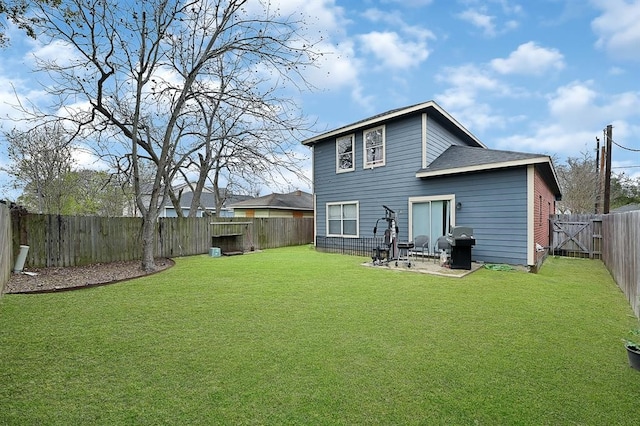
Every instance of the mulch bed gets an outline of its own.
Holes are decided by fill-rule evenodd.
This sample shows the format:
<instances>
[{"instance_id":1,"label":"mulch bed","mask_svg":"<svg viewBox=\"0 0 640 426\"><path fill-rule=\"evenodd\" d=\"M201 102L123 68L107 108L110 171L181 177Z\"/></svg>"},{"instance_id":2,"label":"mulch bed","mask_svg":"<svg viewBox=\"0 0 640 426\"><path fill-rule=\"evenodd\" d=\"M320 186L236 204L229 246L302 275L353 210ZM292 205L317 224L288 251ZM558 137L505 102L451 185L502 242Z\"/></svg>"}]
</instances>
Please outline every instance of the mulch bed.
<instances>
[{"instance_id":1,"label":"mulch bed","mask_svg":"<svg viewBox=\"0 0 640 426\"><path fill-rule=\"evenodd\" d=\"M23 273L12 273L5 289L5 293L41 293L73 290L115 283L134 278L148 275L162 271L175 265L172 259L165 258L159 258L155 260L156 270L150 273L142 270L140 261L122 261L107 263L101 263L83 266L70 267L26 268Z\"/></svg>"}]
</instances>

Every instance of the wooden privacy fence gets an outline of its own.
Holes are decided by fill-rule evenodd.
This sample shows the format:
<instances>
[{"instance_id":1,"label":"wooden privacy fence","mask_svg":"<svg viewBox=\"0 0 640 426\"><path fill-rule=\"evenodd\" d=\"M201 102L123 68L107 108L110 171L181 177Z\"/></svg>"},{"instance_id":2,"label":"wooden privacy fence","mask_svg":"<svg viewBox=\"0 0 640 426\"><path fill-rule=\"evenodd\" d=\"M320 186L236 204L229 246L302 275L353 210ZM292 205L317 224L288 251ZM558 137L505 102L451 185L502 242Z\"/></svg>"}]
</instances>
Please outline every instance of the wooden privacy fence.
<instances>
[{"instance_id":1,"label":"wooden privacy fence","mask_svg":"<svg viewBox=\"0 0 640 426\"><path fill-rule=\"evenodd\" d=\"M62 267L142 259L141 234L142 219L133 217L118 217L114 218L85 216L66 216L28 214L13 217L13 251L17 253L20 245L29 245L26 267ZM213 219L208 217L201 218L160 218L156 226L155 253L156 257L168 257L183 256L207 253L212 242ZM313 218L239 218L224 220L231 223L235 221L252 222L252 235L247 235L246 240L256 249L274 248L282 246L306 244L313 241Z\"/></svg>"},{"instance_id":2,"label":"wooden privacy fence","mask_svg":"<svg viewBox=\"0 0 640 426\"><path fill-rule=\"evenodd\" d=\"M605 215L602 222L603 234L603 260L615 281L627 298L636 316L640 317L640 210L631 212Z\"/></svg>"},{"instance_id":3,"label":"wooden privacy fence","mask_svg":"<svg viewBox=\"0 0 640 426\"><path fill-rule=\"evenodd\" d=\"M551 216L551 253L557 255L577 257L585 257L598 259L602 259L602 215L576 215L557 215Z\"/></svg>"},{"instance_id":4,"label":"wooden privacy fence","mask_svg":"<svg viewBox=\"0 0 640 426\"><path fill-rule=\"evenodd\" d=\"M4 292L5 286L10 277L12 266L12 251L11 224L9 208L4 204L0 202L0 295Z\"/></svg>"}]
</instances>

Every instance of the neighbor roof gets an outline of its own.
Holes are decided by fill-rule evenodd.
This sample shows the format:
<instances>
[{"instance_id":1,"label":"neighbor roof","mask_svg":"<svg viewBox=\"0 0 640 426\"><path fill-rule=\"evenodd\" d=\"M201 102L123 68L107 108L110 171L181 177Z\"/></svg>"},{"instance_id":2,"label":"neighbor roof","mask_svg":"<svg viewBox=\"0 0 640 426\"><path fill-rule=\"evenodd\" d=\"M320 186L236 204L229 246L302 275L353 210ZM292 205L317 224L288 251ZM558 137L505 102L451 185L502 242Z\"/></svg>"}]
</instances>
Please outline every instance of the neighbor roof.
<instances>
[{"instance_id":1,"label":"neighbor roof","mask_svg":"<svg viewBox=\"0 0 640 426\"><path fill-rule=\"evenodd\" d=\"M439 122L462 139L468 142L470 145L485 148L485 145L465 128L434 101L425 102L406 107L394 109L339 128L304 140L302 144L310 146L325 139L334 137L361 129L378 125L390 120L413 114L425 112L430 116L437 117Z\"/></svg>"},{"instance_id":2,"label":"neighbor roof","mask_svg":"<svg viewBox=\"0 0 640 426\"><path fill-rule=\"evenodd\" d=\"M539 167L543 176L551 186L553 192L557 197L561 194L556 174L550 157L546 155L480 148L464 146L452 145L438 157L427 167L417 171L416 177L423 178L457 174L528 165L535 165Z\"/></svg>"},{"instance_id":3,"label":"neighbor roof","mask_svg":"<svg viewBox=\"0 0 640 426\"><path fill-rule=\"evenodd\" d=\"M216 207L215 200L215 196L212 188L204 188L200 196L200 204L210 209L214 209ZM223 187L220 191L225 198L223 204L224 208L228 208L230 204L241 201L244 201L253 198L247 195L239 195L228 193ZM193 199L193 192L187 189L183 191L180 197L180 206L183 208L189 208ZM166 198L164 206L172 209L173 205L169 198Z\"/></svg>"},{"instance_id":4,"label":"neighbor roof","mask_svg":"<svg viewBox=\"0 0 640 426\"><path fill-rule=\"evenodd\" d=\"M244 201L237 202L229 206L231 208L253 209L258 208L297 210L313 211L313 200L312 195L303 191L295 191L287 194L273 193L265 196L259 197Z\"/></svg>"},{"instance_id":5,"label":"neighbor roof","mask_svg":"<svg viewBox=\"0 0 640 426\"><path fill-rule=\"evenodd\" d=\"M640 210L640 204L636 203L632 203L630 204L624 205L615 209L611 209L610 213L624 213L633 211Z\"/></svg>"}]
</instances>

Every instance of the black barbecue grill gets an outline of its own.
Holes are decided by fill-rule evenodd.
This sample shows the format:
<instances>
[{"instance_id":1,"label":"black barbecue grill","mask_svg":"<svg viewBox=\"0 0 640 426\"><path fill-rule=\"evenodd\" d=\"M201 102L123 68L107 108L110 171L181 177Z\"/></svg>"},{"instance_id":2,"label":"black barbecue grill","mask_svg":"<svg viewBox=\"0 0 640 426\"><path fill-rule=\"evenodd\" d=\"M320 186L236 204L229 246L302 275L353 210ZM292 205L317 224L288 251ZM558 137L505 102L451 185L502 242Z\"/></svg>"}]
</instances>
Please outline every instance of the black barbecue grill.
<instances>
[{"instance_id":1,"label":"black barbecue grill","mask_svg":"<svg viewBox=\"0 0 640 426\"><path fill-rule=\"evenodd\" d=\"M459 226L451 227L451 231L446 238L451 247L451 258L450 265L451 269L462 269L471 270L471 248L475 245L476 241L473 235L473 230L471 227Z\"/></svg>"}]
</instances>

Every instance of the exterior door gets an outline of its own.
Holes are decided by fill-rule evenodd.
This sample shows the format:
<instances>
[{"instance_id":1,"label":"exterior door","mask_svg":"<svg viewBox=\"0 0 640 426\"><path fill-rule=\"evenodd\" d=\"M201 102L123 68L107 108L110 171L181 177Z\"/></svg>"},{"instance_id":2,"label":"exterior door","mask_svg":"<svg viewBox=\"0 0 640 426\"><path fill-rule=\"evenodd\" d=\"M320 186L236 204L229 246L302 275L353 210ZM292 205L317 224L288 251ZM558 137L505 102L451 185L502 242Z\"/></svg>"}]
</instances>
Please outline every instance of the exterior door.
<instances>
[{"instance_id":1,"label":"exterior door","mask_svg":"<svg viewBox=\"0 0 640 426\"><path fill-rule=\"evenodd\" d=\"M429 252L434 253L433 247L436 241L439 237L445 235L454 223L453 213L451 207L453 200L453 196L445 196L441 197L418 197L409 199L410 223L411 240L415 239L418 235L427 235L429 238Z\"/></svg>"}]
</instances>

